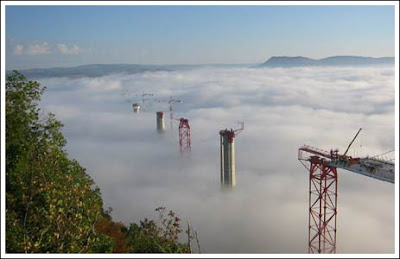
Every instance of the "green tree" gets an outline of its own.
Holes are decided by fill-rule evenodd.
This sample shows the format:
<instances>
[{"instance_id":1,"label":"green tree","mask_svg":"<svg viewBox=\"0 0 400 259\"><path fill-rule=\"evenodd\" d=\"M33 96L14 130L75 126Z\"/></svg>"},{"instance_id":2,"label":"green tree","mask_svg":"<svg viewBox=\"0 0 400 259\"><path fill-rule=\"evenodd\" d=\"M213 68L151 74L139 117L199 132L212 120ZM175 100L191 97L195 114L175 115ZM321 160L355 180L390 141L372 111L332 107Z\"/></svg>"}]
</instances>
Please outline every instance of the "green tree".
<instances>
[{"instance_id":1,"label":"green tree","mask_svg":"<svg viewBox=\"0 0 400 259\"><path fill-rule=\"evenodd\" d=\"M66 142L60 130L63 125L51 114L42 118L39 114L38 102L44 90L38 82L28 81L20 72L14 71L14 75L8 76L6 84L6 251L10 253L52 252L57 253L112 252L114 240L106 235L95 233L95 223L102 218L101 210L103 205L99 188L94 186L94 182L77 161L68 159L67 154L64 148Z\"/></svg>"},{"instance_id":2,"label":"green tree","mask_svg":"<svg viewBox=\"0 0 400 259\"><path fill-rule=\"evenodd\" d=\"M112 210L112 208L108 208L110 209L102 212L103 216L103 219L97 222L95 226L96 230L98 233L102 233L110 237L114 238L115 242L114 243L113 253L127 253L126 242L126 237L127 229L125 225L121 222L117 222L113 221L111 216L110 214Z\"/></svg>"},{"instance_id":3,"label":"green tree","mask_svg":"<svg viewBox=\"0 0 400 259\"><path fill-rule=\"evenodd\" d=\"M131 224L129 230L120 222L113 222L109 211L104 211L100 190L95 186L94 182L77 161L69 159L65 150L66 141L61 132L62 125L53 114L49 114L44 117L40 115L38 104L45 87L41 87L39 83L34 81L27 81L25 77L15 70L7 79L6 86L6 252L11 253L108 253L112 252L145 253L190 253L189 245L178 242L178 236L182 231L179 219L172 210L165 216L165 208L161 207L156 209L159 214L159 223L147 219L140 221L140 225Z\"/></svg>"},{"instance_id":4,"label":"green tree","mask_svg":"<svg viewBox=\"0 0 400 259\"><path fill-rule=\"evenodd\" d=\"M180 219L171 209L168 214L165 216L166 211L164 207L160 207L155 209L159 214L159 218L158 222L146 218L139 223L141 224L132 223L129 228L126 239L128 251L132 253L190 253L189 245L178 241L180 232L182 234L182 229L180 225Z\"/></svg>"}]
</instances>

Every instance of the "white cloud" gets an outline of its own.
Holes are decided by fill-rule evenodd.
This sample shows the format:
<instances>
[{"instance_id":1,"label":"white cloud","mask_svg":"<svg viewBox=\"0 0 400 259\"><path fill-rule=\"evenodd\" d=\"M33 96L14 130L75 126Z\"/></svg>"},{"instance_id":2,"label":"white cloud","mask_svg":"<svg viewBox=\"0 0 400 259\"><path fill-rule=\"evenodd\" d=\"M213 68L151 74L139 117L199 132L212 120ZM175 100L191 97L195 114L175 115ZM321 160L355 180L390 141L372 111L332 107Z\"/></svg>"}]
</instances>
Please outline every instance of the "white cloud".
<instances>
[{"instance_id":1,"label":"white cloud","mask_svg":"<svg viewBox=\"0 0 400 259\"><path fill-rule=\"evenodd\" d=\"M46 42L45 42L41 44L33 44L29 46L27 51L26 54L31 55L36 55L49 54L51 53L49 44Z\"/></svg>"},{"instance_id":2,"label":"white cloud","mask_svg":"<svg viewBox=\"0 0 400 259\"><path fill-rule=\"evenodd\" d=\"M59 43L56 45L58 50L63 54L68 55L77 55L81 53L83 51L76 45L74 45L70 48L69 48L64 44Z\"/></svg>"},{"instance_id":3,"label":"white cloud","mask_svg":"<svg viewBox=\"0 0 400 259\"><path fill-rule=\"evenodd\" d=\"M49 54L51 53L51 49L50 45L46 42L42 42L44 43L34 43L30 45L26 48L21 44L17 44L14 48L13 53L15 55L30 55L32 56L45 54ZM73 45L70 49L68 46L64 44L58 43L56 47L60 53L67 55L77 55L83 52L81 48L80 49L77 45Z\"/></svg>"},{"instance_id":4,"label":"white cloud","mask_svg":"<svg viewBox=\"0 0 400 259\"><path fill-rule=\"evenodd\" d=\"M255 69L245 68L206 68L182 71L146 73L77 79L56 78L40 80L47 88L41 104L46 111L54 111L65 126L63 131L68 141L67 152L82 164L100 187L106 207L113 207L113 219L127 223L154 216L154 208L164 206L177 212L184 222L188 219L198 232L202 253L306 253L308 232L308 173L297 159L297 149L305 143L323 149L337 148L343 152L360 126L363 130L348 152L362 156L378 154L394 149L394 69L390 67L342 68L324 68ZM394 253L394 185L339 169L337 253ZM235 139L237 184L233 193L219 193L219 129L236 127L235 122L245 120L245 130ZM154 93L154 98L167 99L171 95L184 101L174 106L174 116L188 118L191 127L192 151L189 156L181 156L178 151L178 130L175 124L173 133L169 131L168 104L148 101L139 114L133 114L128 98L133 102L142 102L135 94ZM163 136L156 134L156 114L158 110L165 110L167 131ZM132 94L128 97L121 94L125 90Z\"/></svg>"},{"instance_id":5,"label":"white cloud","mask_svg":"<svg viewBox=\"0 0 400 259\"><path fill-rule=\"evenodd\" d=\"M24 46L20 44L19 44L15 46L13 53L16 55L22 55L24 52Z\"/></svg>"}]
</instances>

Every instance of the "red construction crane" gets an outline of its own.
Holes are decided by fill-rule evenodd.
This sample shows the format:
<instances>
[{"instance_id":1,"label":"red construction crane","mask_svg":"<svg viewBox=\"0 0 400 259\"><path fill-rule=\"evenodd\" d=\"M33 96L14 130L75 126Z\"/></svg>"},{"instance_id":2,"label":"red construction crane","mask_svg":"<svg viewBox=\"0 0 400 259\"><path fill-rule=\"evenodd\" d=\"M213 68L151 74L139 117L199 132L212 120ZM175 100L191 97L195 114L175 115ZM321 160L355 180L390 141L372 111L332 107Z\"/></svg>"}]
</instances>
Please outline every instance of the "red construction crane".
<instances>
[{"instance_id":1,"label":"red construction crane","mask_svg":"<svg viewBox=\"0 0 400 259\"><path fill-rule=\"evenodd\" d=\"M179 140L180 152L190 152L191 150L191 139L190 128L188 119L182 118L180 118L179 121L180 121L179 126Z\"/></svg>"},{"instance_id":2,"label":"red construction crane","mask_svg":"<svg viewBox=\"0 0 400 259\"><path fill-rule=\"evenodd\" d=\"M170 100L166 101L169 103L170 119L170 128L172 133L173 127L173 104L176 103L182 103L183 101L181 100L175 99L171 96L170 95Z\"/></svg>"},{"instance_id":3,"label":"red construction crane","mask_svg":"<svg viewBox=\"0 0 400 259\"><path fill-rule=\"evenodd\" d=\"M305 145L298 150L298 159L309 172L309 240L308 253L336 253L336 235L337 197L337 181L338 179L337 168L340 168L387 182L394 183L394 163L378 159L374 157L354 158L346 155L351 145L362 129L360 128L343 155L339 154L337 149L329 152ZM309 168L304 162L310 162Z\"/></svg>"}]
</instances>

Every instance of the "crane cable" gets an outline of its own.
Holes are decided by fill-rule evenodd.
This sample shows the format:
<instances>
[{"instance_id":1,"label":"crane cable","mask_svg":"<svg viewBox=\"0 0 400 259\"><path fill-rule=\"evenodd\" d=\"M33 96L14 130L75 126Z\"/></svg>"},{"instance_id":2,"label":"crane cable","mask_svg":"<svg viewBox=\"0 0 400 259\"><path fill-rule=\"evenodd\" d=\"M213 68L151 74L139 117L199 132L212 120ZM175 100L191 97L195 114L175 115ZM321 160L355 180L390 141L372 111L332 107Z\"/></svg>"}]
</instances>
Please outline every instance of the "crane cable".
<instances>
[{"instance_id":1,"label":"crane cable","mask_svg":"<svg viewBox=\"0 0 400 259\"><path fill-rule=\"evenodd\" d=\"M376 155L371 158L373 158L384 155L391 152L396 151L394 149L389 151L388 151L381 154Z\"/></svg>"}]
</instances>

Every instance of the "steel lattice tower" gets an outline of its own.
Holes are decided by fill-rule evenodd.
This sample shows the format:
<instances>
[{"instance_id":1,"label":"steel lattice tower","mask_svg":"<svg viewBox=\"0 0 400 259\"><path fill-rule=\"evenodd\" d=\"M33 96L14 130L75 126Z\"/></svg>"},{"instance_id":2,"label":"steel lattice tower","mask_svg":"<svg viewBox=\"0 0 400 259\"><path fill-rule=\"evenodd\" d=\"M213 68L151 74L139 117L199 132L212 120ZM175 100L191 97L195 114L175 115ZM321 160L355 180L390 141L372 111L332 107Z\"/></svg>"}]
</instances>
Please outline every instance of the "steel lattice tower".
<instances>
[{"instance_id":1,"label":"steel lattice tower","mask_svg":"<svg viewBox=\"0 0 400 259\"><path fill-rule=\"evenodd\" d=\"M351 145L361 130L361 127L348 146L344 154L342 155L338 153L338 148L329 152L313 147L305 145L299 148L298 153L298 159L309 172L309 242L308 253L336 253L337 211L337 182L338 180L337 167L348 171L391 183L394 183L394 163L382 160L372 157L356 158L346 155ZM309 167L305 164L309 162Z\"/></svg>"},{"instance_id":2,"label":"steel lattice tower","mask_svg":"<svg viewBox=\"0 0 400 259\"><path fill-rule=\"evenodd\" d=\"M188 119L181 118L180 120L179 129L179 140L180 152L190 152L191 150L191 141L190 128L189 124Z\"/></svg>"},{"instance_id":3,"label":"steel lattice tower","mask_svg":"<svg viewBox=\"0 0 400 259\"><path fill-rule=\"evenodd\" d=\"M309 244L308 253L336 253L336 227L337 205L337 181L338 177L336 167L329 166L329 162L316 156L311 156L310 161L309 201Z\"/></svg>"}]
</instances>

